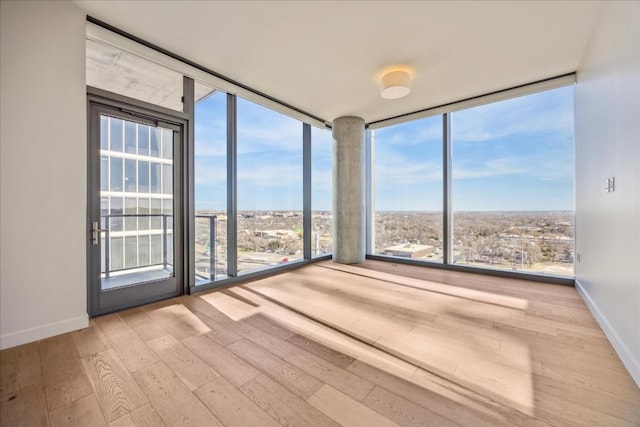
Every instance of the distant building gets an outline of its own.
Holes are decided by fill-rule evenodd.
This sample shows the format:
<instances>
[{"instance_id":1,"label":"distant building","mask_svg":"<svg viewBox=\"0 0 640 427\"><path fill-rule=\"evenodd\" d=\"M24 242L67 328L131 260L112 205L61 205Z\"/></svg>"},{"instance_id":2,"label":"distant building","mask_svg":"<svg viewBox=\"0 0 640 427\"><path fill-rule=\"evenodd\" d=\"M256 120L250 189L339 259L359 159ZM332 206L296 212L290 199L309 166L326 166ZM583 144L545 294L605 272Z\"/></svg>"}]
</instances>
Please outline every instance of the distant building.
<instances>
[{"instance_id":1,"label":"distant building","mask_svg":"<svg viewBox=\"0 0 640 427\"><path fill-rule=\"evenodd\" d=\"M284 239L292 239L298 237L294 230L258 230L254 232L255 237L259 237L272 238L281 240Z\"/></svg>"},{"instance_id":2,"label":"distant building","mask_svg":"<svg viewBox=\"0 0 640 427\"><path fill-rule=\"evenodd\" d=\"M101 250L110 252L102 255L102 273L159 265L163 264L163 253L166 252L168 264L173 264L173 149L173 133L170 129L157 128L150 126L103 115L100 119L101 123L101 145L100 149L101 173L100 187L101 207L101 228L110 230L104 235L105 243ZM163 248L165 232L167 248Z\"/></svg>"},{"instance_id":3,"label":"distant building","mask_svg":"<svg viewBox=\"0 0 640 427\"><path fill-rule=\"evenodd\" d=\"M415 259L427 257L433 253L433 246L428 245L424 245L409 243L405 243L385 248L383 254L385 255Z\"/></svg>"}]
</instances>

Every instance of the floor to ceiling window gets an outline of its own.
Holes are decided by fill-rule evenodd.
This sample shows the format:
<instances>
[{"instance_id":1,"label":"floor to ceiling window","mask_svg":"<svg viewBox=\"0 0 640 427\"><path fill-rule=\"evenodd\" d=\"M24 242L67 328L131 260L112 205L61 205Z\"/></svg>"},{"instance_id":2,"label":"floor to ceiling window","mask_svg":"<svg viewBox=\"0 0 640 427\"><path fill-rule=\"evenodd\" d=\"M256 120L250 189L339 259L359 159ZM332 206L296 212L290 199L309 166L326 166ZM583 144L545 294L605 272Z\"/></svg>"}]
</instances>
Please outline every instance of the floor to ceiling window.
<instances>
[{"instance_id":1,"label":"floor to ceiling window","mask_svg":"<svg viewBox=\"0 0 640 427\"><path fill-rule=\"evenodd\" d=\"M375 184L374 201L374 226L372 250L374 254L428 261L442 262L443 238L443 210L442 206L443 158L442 117L436 116L371 131L374 150L374 180Z\"/></svg>"},{"instance_id":2,"label":"floor to ceiling window","mask_svg":"<svg viewBox=\"0 0 640 427\"><path fill-rule=\"evenodd\" d=\"M303 155L302 122L242 98L237 97L237 271L241 273L286 263L303 258Z\"/></svg>"},{"instance_id":3,"label":"floor to ceiling window","mask_svg":"<svg viewBox=\"0 0 640 427\"><path fill-rule=\"evenodd\" d=\"M195 246L195 284L206 283L227 277L227 267L228 261L227 250L227 94L196 82L195 89L196 98L195 109L194 166Z\"/></svg>"},{"instance_id":4,"label":"floor to ceiling window","mask_svg":"<svg viewBox=\"0 0 640 427\"><path fill-rule=\"evenodd\" d=\"M574 193L573 84L451 112L448 127L443 125L443 116L438 115L378 128L372 131L373 200L372 237L372 255L440 262L446 259L449 264L559 276L572 276L574 257ZM450 178L443 177L443 164L451 164ZM443 214L443 200L448 200L450 205ZM452 226L447 233L443 218ZM446 130L446 142L443 146L443 134ZM442 197L448 187L447 199Z\"/></svg>"},{"instance_id":5,"label":"floor to ceiling window","mask_svg":"<svg viewBox=\"0 0 640 427\"><path fill-rule=\"evenodd\" d=\"M251 101L220 91L195 82L194 200L194 283L198 287L247 273L285 265L305 258L305 247L309 252L308 258L329 254L331 250L331 190L332 140L330 130L311 127L296 119ZM311 128L309 175L312 181L310 197L313 211L304 212L304 144L303 129L307 126ZM304 215L309 215L311 226L306 237Z\"/></svg>"},{"instance_id":6,"label":"floor to ceiling window","mask_svg":"<svg viewBox=\"0 0 640 427\"><path fill-rule=\"evenodd\" d=\"M467 109L452 113L453 180L453 234L452 239L453 257L454 263L492 268L545 273L569 276L573 274L574 230L574 195L573 85Z\"/></svg>"}]
</instances>

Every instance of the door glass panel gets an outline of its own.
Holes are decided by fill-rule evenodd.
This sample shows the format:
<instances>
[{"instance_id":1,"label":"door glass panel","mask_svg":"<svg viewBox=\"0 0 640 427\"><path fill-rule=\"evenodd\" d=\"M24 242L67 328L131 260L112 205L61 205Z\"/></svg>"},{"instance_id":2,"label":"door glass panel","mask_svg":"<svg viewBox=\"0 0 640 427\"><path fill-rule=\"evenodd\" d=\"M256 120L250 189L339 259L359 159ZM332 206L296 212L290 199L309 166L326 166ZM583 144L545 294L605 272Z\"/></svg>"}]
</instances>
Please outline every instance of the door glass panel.
<instances>
[{"instance_id":1,"label":"door glass panel","mask_svg":"<svg viewBox=\"0 0 640 427\"><path fill-rule=\"evenodd\" d=\"M121 192L123 189L123 158L119 157L110 157L110 190L113 192Z\"/></svg>"},{"instance_id":2,"label":"door glass panel","mask_svg":"<svg viewBox=\"0 0 640 427\"><path fill-rule=\"evenodd\" d=\"M125 127L125 152L133 154L136 154L136 144L137 146L136 137L136 124L132 122L126 122Z\"/></svg>"},{"instance_id":3,"label":"door glass panel","mask_svg":"<svg viewBox=\"0 0 640 427\"><path fill-rule=\"evenodd\" d=\"M101 289L105 290L145 283L174 276L173 262L174 258L173 207L173 151L174 131L102 115L101 120L101 192L101 263Z\"/></svg>"},{"instance_id":4,"label":"door glass panel","mask_svg":"<svg viewBox=\"0 0 640 427\"><path fill-rule=\"evenodd\" d=\"M125 159L125 191L130 192L136 192L136 160L132 159Z\"/></svg>"},{"instance_id":5,"label":"door glass panel","mask_svg":"<svg viewBox=\"0 0 640 427\"><path fill-rule=\"evenodd\" d=\"M113 152L121 152L123 149L123 121L119 119L113 118L109 118L110 128L109 134L107 138L109 150Z\"/></svg>"}]
</instances>

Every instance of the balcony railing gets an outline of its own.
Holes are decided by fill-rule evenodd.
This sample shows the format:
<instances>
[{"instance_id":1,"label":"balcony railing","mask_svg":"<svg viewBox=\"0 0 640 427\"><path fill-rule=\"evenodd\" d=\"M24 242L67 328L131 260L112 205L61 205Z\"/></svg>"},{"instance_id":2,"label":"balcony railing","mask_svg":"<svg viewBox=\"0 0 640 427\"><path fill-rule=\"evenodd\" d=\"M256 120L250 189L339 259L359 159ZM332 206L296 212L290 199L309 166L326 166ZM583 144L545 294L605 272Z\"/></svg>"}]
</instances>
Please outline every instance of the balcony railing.
<instances>
[{"instance_id":1,"label":"balcony railing","mask_svg":"<svg viewBox=\"0 0 640 427\"><path fill-rule=\"evenodd\" d=\"M103 272L106 278L110 277L111 272L137 269L151 266L162 265L165 270L171 264L168 259L168 218L174 216L171 214L107 214L100 217L104 219L103 223L105 236L104 241L104 268ZM111 268L111 234L116 231L112 230L111 223L111 218L153 218L156 217L161 218L162 226L162 263L150 263L142 266L138 265L134 267L124 268L113 270ZM137 227L133 231L139 234L147 234L154 229L145 230L141 230ZM151 254L148 258L151 259Z\"/></svg>"},{"instance_id":2,"label":"balcony railing","mask_svg":"<svg viewBox=\"0 0 640 427\"><path fill-rule=\"evenodd\" d=\"M208 279L211 281L215 281L216 269L216 246L217 224L217 215L195 215L195 218L208 218L209 222L209 275ZM196 270L196 275L200 275L197 272Z\"/></svg>"},{"instance_id":3,"label":"balcony railing","mask_svg":"<svg viewBox=\"0 0 640 427\"><path fill-rule=\"evenodd\" d=\"M109 214L101 216L105 235L104 241L104 267L103 272L105 278L109 278L112 272L120 271L133 270L161 265L165 270L173 265L168 253L168 236L170 231L168 222L168 218L173 217L173 214ZM114 218L161 218L162 226L162 263L150 263L133 267L123 268L112 270L111 259L111 242L112 234L119 231L112 230L111 221ZM217 219L217 215L195 215L195 218L199 218L208 219L209 231L209 275L202 277L211 281L215 280L216 268L216 249ZM147 235L154 230L153 228L142 230L137 227L131 231L136 235ZM139 245L137 249L139 252Z\"/></svg>"}]
</instances>

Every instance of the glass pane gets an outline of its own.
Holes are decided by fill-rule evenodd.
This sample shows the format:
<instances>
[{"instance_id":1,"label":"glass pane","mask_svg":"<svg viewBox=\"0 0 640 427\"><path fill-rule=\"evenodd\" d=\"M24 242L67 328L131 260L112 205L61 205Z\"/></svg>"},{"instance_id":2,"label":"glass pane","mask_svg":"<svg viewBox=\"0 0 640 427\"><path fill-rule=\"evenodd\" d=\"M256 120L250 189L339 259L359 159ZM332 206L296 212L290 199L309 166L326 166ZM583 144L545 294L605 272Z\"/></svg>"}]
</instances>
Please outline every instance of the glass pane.
<instances>
[{"instance_id":1,"label":"glass pane","mask_svg":"<svg viewBox=\"0 0 640 427\"><path fill-rule=\"evenodd\" d=\"M200 94L195 106L195 164L194 168L195 190L195 280L196 285L227 277L227 133L227 121L226 94L196 83L196 94Z\"/></svg>"},{"instance_id":2,"label":"glass pane","mask_svg":"<svg viewBox=\"0 0 640 427\"><path fill-rule=\"evenodd\" d=\"M162 165L159 163L152 162L150 168L150 189L151 193L160 193L161 191L160 184Z\"/></svg>"},{"instance_id":3,"label":"glass pane","mask_svg":"<svg viewBox=\"0 0 640 427\"><path fill-rule=\"evenodd\" d=\"M443 185L442 120L441 116L436 116L375 130L372 133L374 141L375 222L373 250L375 254L426 261L442 262L443 236L443 224L442 191Z\"/></svg>"},{"instance_id":4,"label":"glass pane","mask_svg":"<svg viewBox=\"0 0 640 427\"><path fill-rule=\"evenodd\" d=\"M103 192L104 191L108 190L109 184L109 160L107 156L101 156L101 170L100 177L101 175L100 184L100 188Z\"/></svg>"},{"instance_id":5,"label":"glass pane","mask_svg":"<svg viewBox=\"0 0 640 427\"><path fill-rule=\"evenodd\" d=\"M114 272L118 271L123 269L124 263L123 237L110 237L110 248L111 252L110 257L110 262L109 269Z\"/></svg>"},{"instance_id":6,"label":"glass pane","mask_svg":"<svg viewBox=\"0 0 640 427\"><path fill-rule=\"evenodd\" d=\"M125 192L136 192L137 171L136 170L136 160L132 159L125 159Z\"/></svg>"},{"instance_id":7,"label":"glass pane","mask_svg":"<svg viewBox=\"0 0 640 427\"><path fill-rule=\"evenodd\" d=\"M122 152L123 150L123 121L119 119L113 118L109 118L110 123L109 142L109 151Z\"/></svg>"},{"instance_id":8,"label":"glass pane","mask_svg":"<svg viewBox=\"0 0 640 427\"><path fill-rule=\"evenodd\" d=\"M109 118L104 116L101 116L100 121L101 130L100 137L100 146L101 150L108 150L109 148L109 138L108 134Z\"/></svg>"},{"instance_id":9,"label":"glass pane","mask_svg":"<svg viewBox=\"0 0 640 427\"><path fill-rule=\"evenodd\" d=\"M125 198L125 215L137 215L137 198L129 198ZM125 221L125 231L137 231L138 229L137 222L137 218L134 216L130 217L126 217L124 223Z\"/></svg>"},{"instance_id":10,"label":"glass pane","mask_svg":"<svg viewBox=\"0 0 640 427\"><path fill-rule=\"evenodd\" d=\"M103 218L107 215L109 214L109 198L107 197L101 197L101 215ZM101 221L101 227L103 228L107 227L105 225L105 221Z\"/></svg>"},{"instance_id":11,"label":"glass pane","mask_svg":"<svg viewBox=\"0 0 640 427\"><path fill-rule=\"evenodd\" d=\"M174 262L173 239L173 230L172 217L167 217L167 226L168 224L167 234L166 247L167 245L166 254L167 264L172 266Z\"/></svg>"},{"instance_id":12,"label":"glass pane","mask_svg":"<svg viewBox=\"0 0 640 427\"><path fill-rule=\"evenodd\" d=\"M142 124L138 124L138 135L137 139L138 143L138 154L144 156L148 156L149 154L150 127Z\"/></svg>"},{"instance_id":13,"label":"glass pane","mask_svg":"<svg viewBox=\"0 0 640 427\"><path fill-rule=\"evenodd\" d=\"M110 126L106 128L101 127L101 132L106 130L107 147L115 147L111 137L116 134L120 135L118 147L124 147L126 155L120 151L102 150L100 175L102 183L101 198L103 226L107 231L102 233L102 290L151 282L173 276L174 245L173 240L173 156L151 159L149 148L150 136L164 134L173 142L173 130L154 128L124 120L109 118ZM149 193L156 193L151 199Z\"/></svg>"},{"instance_id":14,"label":"glass pane","mask_svg":"<svg viewBox=\"0 0 640 427\"><path fill-rule=\"evenodd\" d=\"M125 268L129 269L137 267L137 236L126 236L125 239Z\"/></svg>"},{"instance_id":15,"label":"glass pane","mask_svg":"<svg viewBox=\"0 0 640 427\"><path fill-rule=\"evenodd\" d=\"M161 217L162 211L162 200L157 198L151 198L150 226L152 230L161 230L163 226L162 215Z\"/></svg>"},{"instance_id":16,"label":"glass pane","mask_svg":"<svg viewBox=\"0 0 640 427\"><path fill-rule=\"evenodd\" d=\"M148 214L150 214L150 206L148 198L138 198L138 214L142 215L138 218L138 226L140 230L149 230L149 218Z\"/></svg>"},{"instance_id":17,"label":"glass pane","mask_svg":"<svg viewBox=\"0 0 640 427\"><path fill-rule=\"evenodd\" d=\"M158 129L153 128L151 129L150 130L150 150L149 155L152 157L159 157L160 155L160 133Z\"/></svg>"},{"instance_id":18,"label":"glass pane","mask_svg":"<svg viewBox=\"0 0 640 427\"><path fill-rule=\"evenodd\" d=\"M162 164L162 193L165 194L173 194L173 166L170 164Z\"/></svg>"},{"instance_id":19,"label":"glass pane","mask_svg":"<svg viewBox=\"0 0 640 427\"><path fill-rule=\"evenodd\" d=\"M163 199L162 202L162 212L165 214L172 214L173 212L173 199Z\"/></svg>"},{"instance_id":20,"label":"glass pane","mask_svg":"<svg viewBox=\"0 0 640 427\"><path fill-rule=\"evenodd\" d=\"M457 112L452 115L453 161L453 205L454 209L453 238L454 259L455 263L498 269L572 276L574 249L574 179L573 85Z\"/></svg>"},{"instance_id":21,"label":"glass pane","mask_svg":"<svg viewBox=\"0 0 640 427\"><path fill-rule=\"evenodd\" d=\"M119 192L123 191L123 159L120 157L110 157L110 190L113 192Z\"/></svg>"},{"instance_id":22,"label":"glass pane","mask_svg":"<svg viewBox=\"0 0 640 427\"><path fill-rule=\"evenodd\" d=\"M146 266L150 265L149 241L149 236L142 234L138 236L138 262L140 266Z\"/></svg>"},{"instance_id":23,"label":"glass pane","mask_svg":"<svg viewBox=\"0 0 640 427\"><path fill-rule=\"evenodd\" d=\"M162 158L167 159L173 159L173 131L166 129L164 129L161 134L162 138Z\"/></svg>"},{"instance_id":24,"label":"glass pane","mask_svg":"<svg viewBox=\"0 0 640 427\"><path fill-rule=\"evenodd\" d=\"M123 201L122 197L110 197L110 216L111 214L110 222L111 224L110 231L123 231Z\"/></svg>"},{"instance_id":25,"label":"glass pane","mask_svg":"<svg viewBox=\"0 0 640 427\"><path fill-rule=\"evenodd\" d=\"M311 225L312 237L311 244L313 256L323 255L332 252L332 142L332 134L330 130L312 127L312 136L311 140L312 152L312 221Z\"/></svg>"},{"instance_id":26,"label":"glass pane","mask_svg":"<svg viewBox=\"0 0 640 427\"><path fill-rule=\"evenodd\" d=\"M237 236L238 254L238 272L244 272L282 264L303 257L302 172L302 122L246 100L238 98L237 102L238 134L238 232Z\"/></svg>"},{"instance_id":27,"label":"glass pane","mask_svg":"<svg viewBox=\"0 0 640 427\"><path fill-rule=\"evenodd\" d=\"M125 152L127 153L136 154L137 148L136 134L137 134L136 124L131 122L125 122Z\"/></svg>"},{"instance_id":28,"label":"glass pane","mask_svg":"<svg viewBox=\"0 0 640 427\"><path fill-rule=\"evenodd\" d=\"M158 234L154 234L150 236L151 247L150 254L150 265L158 265L162 263L162 255L163 251L162 242L162 235Z\"/></svg>"},{"instance_id":29,"label":"glass pane","mask_svg":"<svg viewBox=\"0 0 640 427\"><path fill-rule=\"evenodd\" d=\"M140 160L138 163L138 193L149 193L150 189L149 182L149 162Z\"/></svg>"},{"instance_id":30,"label":"glass pane","mask_svg":"<svg viewBox=\"0 0 640 427\"><path fill-rule=\"evenodd\" d=\"M101 217L100 224L100 228L104 229L108 229L109 225L108 215L109 215L109 197L101 197L101 207L100 211ZM104 243L101 247L101 272L105 272L106 258L106 249ZM103 236L104 239L104 233Z\"/></svg>"}]
</instances>

